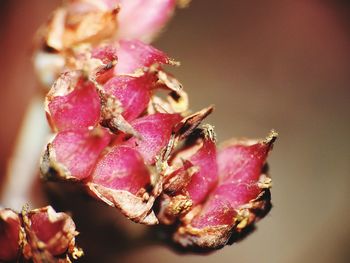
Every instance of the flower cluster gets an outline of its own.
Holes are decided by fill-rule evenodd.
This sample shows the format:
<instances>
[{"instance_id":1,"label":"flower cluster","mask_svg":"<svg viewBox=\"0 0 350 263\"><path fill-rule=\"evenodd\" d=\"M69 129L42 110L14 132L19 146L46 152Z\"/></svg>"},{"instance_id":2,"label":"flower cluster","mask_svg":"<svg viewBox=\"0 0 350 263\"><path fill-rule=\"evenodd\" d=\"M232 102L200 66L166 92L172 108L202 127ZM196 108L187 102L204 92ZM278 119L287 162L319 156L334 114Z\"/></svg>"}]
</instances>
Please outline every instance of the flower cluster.
<instances>
[{"instance_id":1,"label":"flower cluster","mask_svg":"<svg viewBox=\"0 0 350 263\"><path fill-rule=\"evenodd\" d=\"M175 6L175 1L128 1L106 0L102 1L82 0L71 1L65 6L58 9L42 32L40 54L50 52L64 61L59 67L60 74L47 94L45 106L49 122L56 134L48 145L42 159L41 168L42 176L47 179L71 181L83 184L89 193L100 201L117 208L127 217L136 222L151 225L160 223L177 226L173 239L183 246L196 246L206 248L218 248L226 244L232 234L240 232L260 218L269 207L271 180L266 173L266 159L278 134L272 131L265 140L230 140L217 150L214 130L211 125L200 123L214 110L211 106L194 113L190 113L188 98L180 83L171 75L165 71L165 65L178 65L163 52L139 40L148 40L165 22ZM56 76L57 71L51 70L49 76Z\"/></svg>"},{"instance_id":2,"label":"flower cluster","mask_svg":"<svg viewBox=\"0 0 350 263\"><path fill-rule=\"evenodd\" d=\"M69 254L75 259L81 256L83 252L75 246L75 236L79 235L75 229L75 225L72 219L66 213L56 213L52 207L49 206L29 211L23 209L22 213L19 214L10 209L0 209L0 262L14 261L18 262L22 260L31 260L36 263L43 262L70 262Z\"/></svg>"}]
</instances>

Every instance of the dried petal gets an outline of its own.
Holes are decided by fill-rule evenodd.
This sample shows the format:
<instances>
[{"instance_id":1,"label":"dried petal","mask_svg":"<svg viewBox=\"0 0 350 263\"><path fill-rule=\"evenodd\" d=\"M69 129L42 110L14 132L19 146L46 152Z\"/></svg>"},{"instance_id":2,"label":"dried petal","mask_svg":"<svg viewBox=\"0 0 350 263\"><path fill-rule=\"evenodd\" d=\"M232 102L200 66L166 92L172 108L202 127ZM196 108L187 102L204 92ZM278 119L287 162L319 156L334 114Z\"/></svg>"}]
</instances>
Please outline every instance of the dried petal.
<instances>
[{"instance_id":1,"label":"dried petal","mask_svg":"<svg viewBox=\"0 0 350 263\"><path fill-rule=\"evenodd\" d=\"M7 261L14 261L18 258L20 249L20 229L21 225L19 217L16 213L9 209L0 209L0 262Z\"/></svg>"},{"instance_id":2,"label":"dried petal","mask_svg":"<svg viewBox=\"0 0 350 263\"><path fill-rule=\"evenodd\" d=\"M97 161L100 154L109 143L110 139L109 132L102 128L98 127L91 130L84 130L66 131L58 133L52 142L48 144L46 151L41 164L41 173L47 178L57 178L64 179L81 180L87 178L91 173Z\"/></svg>"},{"instance_id":3,"label":"dried petal","mask_svg":"<svg viewBox=\"0 0 350 263\"><path fill-rule=\"evenodd\" d=\"M114 36L117 29L117 18L118 10L116 7L111 9L102 9L98 6L95 8L88 8L87 4L81 1L70 1L70 3L65 7L60 8L55 11L52 18L46 27L46 45L49 47L59 51L72 48L76 45L88 42L89 43L96 43Z\"/></svg>"},{"instance_id":4,"label":"dried petal","mask_svg":"<svg viewBox=\"0 0 350 263\"><path fill-rule=\"evenodd\" d=\"M148 41L162 28L171 16L176 6L176 0L133 0L135 1L127 0L119 0L120 6L120 12L118 15L119 29L118 34L119 38L124 39L136 39Z\"/></svg>"},{"instance_id":5,"label":"dried petal","mask_svg":"<svg viewBox=\"0 0 350 263\"><path fill-rule=\"evenodd\" d=\"M213 112L214 108L213 106L209 106L209 107L203 109L190 115L185 118L184 118L175 126L174 131L176 135L178 140L181 140L185 138L191 134L201 123L207 116Z\"/></svg>"},{"instance_id":6,"label":"dried petal","mask_svg":"<svg viewBox=\"0 0 350 263\"><path fill-rule=\"evenodd\" d=\"M47 115L52 126L56 129L61 131L66 130L94 126L98 123L100 116L100 100L94 84L91 82L84 79L81 72L77 71L70 71L72 72L63 73L55 83L46 97L47 111Z\"/></svg>"},{"instance_id":7,"label":"dried petal","mask_svg":"<svg viewBox=\"0 0 350 263\"><path fill-rule=\"evenodd\" d=\"M155 63L162 64L166 64L170 63L169 58L162 52L149 45L145 44L140 41L135 40L131 41L127 41L121 40L119 41L118 56L118 62L115 68L115 75L128 74L133 74L136 70L141 69L145 67L149 67Z\"/></svg>"}]
</instances>

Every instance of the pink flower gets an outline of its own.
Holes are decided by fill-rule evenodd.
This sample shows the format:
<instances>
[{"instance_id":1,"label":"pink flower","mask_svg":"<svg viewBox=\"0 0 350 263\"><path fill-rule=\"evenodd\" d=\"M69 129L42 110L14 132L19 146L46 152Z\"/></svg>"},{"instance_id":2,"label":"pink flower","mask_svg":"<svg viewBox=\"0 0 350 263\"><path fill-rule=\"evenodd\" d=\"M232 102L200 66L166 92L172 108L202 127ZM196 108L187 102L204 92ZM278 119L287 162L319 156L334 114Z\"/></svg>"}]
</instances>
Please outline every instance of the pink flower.
<instances>
[{"instance_id":1,"label":"pink flower","mask_svg":"<svg viewBox=\"0 0 350 263\"><path fill-rule=\"evenodd\" d=\"M4 209L0 210L0 245L1 243L0 258L1 261L16 261L23 257L28 260L33 260L33 262L55 262L56 258L71 255L75 258L82 256L82 251L75 247L75 238L78 234L75 229L75 225L72 219L66 213L56 213L52 207L49 206L29 211L23 211L20 215L9 209ZM65 260L61 262L71 262Z\"/></svg>"},{"instance_id":2,"label":"pink flower","mask_svg":"<svg viewBox=\"0 0 350 263\"><path fill-rule=\"evenodd\" d=\"M226 143L217 155L218 177L216 185L201 203L194 202L195 205L192 210L181 218L181 224L174 236L175 240L184 246L197 246L205 248L215 248L224 246L229 240L230 236L235 233L239 233L248 226L253 223L268 211L270 204L270 196L268 188L271 186L271 180L264 172L267 156L272 147L277 135L273 130L265 140L237 140ZM197 192L206 190L198 185Z\"/></svg>"},{"instance_id":3,"label":"pink flower","mask_svg":"<svg viewBox=\"0 0 350 263\"><path fill-rule=\"evenodd\" d=\"M175 99L171 99L167 102L158 99L157 105L168 109L172 113L155 111L152 100L156 97L155 93L165 90L170 93L169 98L175 97L178 99L182 97L183 91L174 90L174 79L169 85L170 79L159 65L172 63L164 53L138 41L123 41L92 50L92 59L101 61L102 65L97 72L95 69L84 71L79 70L64 72L56 81L47 96L46 101L47 115L53 129L58 133L48 146L41 167L42 173L49 178L58 178L79 181L86 184L92 195L110 205L118 208L132 220L148 224L154 224L158 222L151 209L156 198L159 194L159 183L151 183L151 174L148 165L154 165L164 148L168 145L175 127L184 118L171 106L176 104ZM98 81L99 73L106 67L114 72L101 83ZM118 72L123 71L123 76ZM130 206L131 201L134 205Z\"/></svg>"},{"instance_id":4,"label":"pink flower","mask_svg":"<svg viewBox=\"0 0 350 263\"><path fill-rule=\"evenodd\" d=\"M141 40L150 42L154 37L165 25L173 13L176 6L176 0L126 0L69 0L63 5L55 10L50 19L37 33L36 42L37 49L34 55L34 65L39 79L43 85L49 87L58 76L65 68L76 69L75 63L71 61L75 54L84 52L87 47L91 48L106 41L119 40ZM120 59L123 57L122 51L119 51Z\"/></svg>"},{"instance_id":5,"label":"pink flower","mask_svg":"<svg viewBox=\"0 0 350 263\"><path fill-rule=\"evenodd\" d=\"M164 66L177 64L161 51L136 39L148 39L166 22L175 6L175 0L161 1L154 0L140 1L108 0L103 1L71 0L66 6L58 10L49 23L44 45L56 50L64 58L65 70L56 80L46 98L46 111L51 127L57 133L48 145L41 164L41 171L44 178L78 182L84 185L88 192L97 199L120 210L125 216L136 222L151 225L159 223L176 225L174 240L183 246L196 246L204 248L220 248L229 241L231 235L239 233L267 212L270 204L269 189L272 180L266 175L266 159L278 134L272 132L266 140L238 140L228 143L217 151L215 135L212 125L199 125L213 110L212 105L190 115L187 95L178 81L164 70ZM116 29L117 20L120 27Z\"/></svg>"}]
</instances>

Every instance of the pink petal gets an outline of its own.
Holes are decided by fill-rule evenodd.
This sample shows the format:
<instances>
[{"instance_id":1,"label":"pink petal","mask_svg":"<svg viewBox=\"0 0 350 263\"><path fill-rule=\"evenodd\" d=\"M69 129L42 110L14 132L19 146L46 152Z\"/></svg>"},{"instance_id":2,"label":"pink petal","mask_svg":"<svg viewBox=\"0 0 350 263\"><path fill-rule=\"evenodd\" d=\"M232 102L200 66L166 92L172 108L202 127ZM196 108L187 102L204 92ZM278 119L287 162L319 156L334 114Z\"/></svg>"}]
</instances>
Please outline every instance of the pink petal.
<instances>
[{"instance_id":1,"label":"pink petal","mask_svg":"<svg viewBox=\"0 0 350 263\"><path fill-rule=\"evenodd\" d=\"M193 175L190 182L187 187L187 189L194 205L201 203L207 196L208 192L216 185L218 178L218 170L216 160L216 147L215 142L210 139L205 139L202 146L189 160L193 165L198 167L199 171Z\"/></svg>"},{"instance_id":2,"label":"pink petal","mask_svg":"<svg viewBox=\"0 0 350 263\"><path fill-rule=\"evenodd\" d=\"M102 157L97 164L92 176L91 182L113 189L120 190L125 190L135 195L141 188L145 188L150 181L150 175L141 155L136 150L126 146L114 146L107 154Z\"/></svg>"},{"instance_id":3,"label":"pink petal","mask_svg":"<svg viewBox=\"0 0 350 263\"><path fill-rule=\"evenodd\" d=\"M61 75L52 88L46 98L48 106L48 117L52 125L57 129L61 131L71 129L75 129L85 127L94 126L98 123L100 116L100 100L94 84L88 81L85 81L80 75L80 73L74 72L68 72Z\"/></svg>"},{"instance_id":4,"label":"pink petal","mask_svg":"<svg viewBox=\"0 0 350 263\"><path fill-rule=\"evenodd\" d=\"M20 245L19 246L20 228L20 222L19 217L16 213L9 209L0 209L0 262L7 261L15 261L18 257Z\"/></svg>"},{"instance_id":5,"label":"pink petal","mask_svg":"<svg viewBox=\"0 0 350 263\"><path fill-rule=\"evenodd\" d=\"M237 209L242 205L246 204L255 199L258 197L262 190L262 189L258 187L257 183L256 182L252 184L235 183L231 183L218 186L215 190L211 195L219 198L228 202L232 208Z\"/></svg>"},{"instance_id":6,"label":"pink petal","mask_svg":"<svg viewBox=\"0 0 350 263\"><path fill-rule=\"evenodd\" d=\"M120 39L136 39L149 41L165 24L171 16L176 6L176 0L119 0L120 6L120 12L118 15L119 28L118 35Z\"/></svg>"},{"instance_id":7,"label":"pink petal","mask_svg":"<svg viewBox=\"0 0 350 263\"><path fill-rule=\"evenodd\" d=\"M117 75L134 73L138 69L143 69L144 67L148 67L156 63L161 64L165 64L169 63L169 58L162 52L149 45L148 45L136 40L132 41L127 41L121 40L119 41L118 56L118 60L117 64L115 68L115 74Z\"/></svg>"},{"instance_id":8,"label":"pink petal","mask_svg":"<svg viewBox=\"0 0 350 263\"><path fill-rule=\"evenodd\" d=\"M56 176L68 179L82 180L90 175L97 161L100 154L109 143L110 139L109 133L104 128L96 128L90 131L86 130L65 131L58 133L52 143L48 145L48 149L43 159L41 169L44 175L48 177L52 176Z\"/></svg>"},{"instance_id":9,"label":"pink petal","mask_svg":"<svg viewBox=\"0 0 350 263\"><path fill-rule=\"evenodd\" d=\"M90 77L94 78L98 83L103 85L105 83L114 76L114 68L117 62L117 50L115 45L111 44L109 45L102 45L95 48L91 51L91 60L87 59L88 61L84 62L86 59L86 54L82 53L81 56L82 63L91 64L89 71Z\"/></svg>"},{"instance_id":10,"label":"pink petal","mask_svg":"<svg viewBox=\"0 0 350 263\"><path fill-rule=\"evenodd\" d=\"M36 242L40 241L45 244L45 248L54 256L60 255L68 251L70 245L71 246L74 245L74 238L77 234L75 231L75 225L73 221L67 214L63 213L56 213L52 207L47 207L39 209L29 212L28 217L30 221L29 229L35 236L39 240L31 240L31 242Z\"/></svg>"},{"instance_id":11,"label":"pink petal","mask_svg":"<svg viewBox=\"0 0 350 263\"><path fill-rule=\"evenodd\" d=\"M134 119L140 115L146 108L149 102L150 98L150 90L152 86L155 82L154 76L150 74L145 74L139 77L123 76L117 76L109 80L104 86L104 90L108 93L115 96L122 104L123 111L122 115L126 121L130 121Z\"/></svg>"},{"instance_id":12,"label":"pink petal","mask_svg":"<svg viewBox=\"0 0 350 263\"><path fill-rule=\"evenodd\" d=\"M236 214L236 211L232 207L228 201L219 197L221 196L215 196L208 201L203 208L199 216L194 219L191 224L192 226L197 228L202 229L206 227L214 226L227 225L232 226L234 222L234 218Z\"/></svg>"},{"instance_id":13,"label":"pink petal","mask_svg":"<svg viewBox=\"0 0 350 263\"><path fill-rule=\"evenodd\" d=\"M267 155L270 149L271 145L264 143L257 142L247 145L240 143L236 143L221 150L218 154L218 164L219 168L220 180L222 183L233 182L238 182L245 183L256 182L260 177L262 168L266 161Z\"/></svg>"},{"instance_id":14,"label":"pink petal","mask_svg":"<svg viewBox=\"0 0 350 263\"><path fill-rule=\"evenodd\" d=\"M272 147L277 135L273 130L265 140L258 141L254 140L242 140L227 144L225 148L219 152L218 157L219 174L220 180L219 184L210 194L203 207L199 206L195 207L185 218L182 225L174 235L174 239L184 246L194 245L207 248L216 248L224 246L228 241L233 232L239 232L244 228L253 223L262 216L267 211L270 201L270 195L262 195L267 191L261 181L262 175L267 156Z\"/></svg>"},{"instance_id":15,"label":"pink petal","mask_svg":"<svg viewBox=\"0 0 350 263\"><path fill-rule=\"evenodd\" d=\"M118 59L117 53L117 49L115 45L105 45L107 46L102 46L94 48L91 53L91 58L95 58L100 60L105 64L106 64Z\"/></svg>"},{"instance_id":16,"label":"pink petal","mask_svg":"<svg viewBox=\"0 0 350 263\"><path fill-rule=\"evenodd\" d=\"M135 120L131 123L134 129L138 132L141 137L141 139L133 137L124 143L140 152L144 159L147 164L151 164L155 162L155 157L159 154L163 147L167 145L170 139L172 133L173 127L183 118L178 114L155 113L155 114L146 116Z\"/></svg>"}]
</instances>

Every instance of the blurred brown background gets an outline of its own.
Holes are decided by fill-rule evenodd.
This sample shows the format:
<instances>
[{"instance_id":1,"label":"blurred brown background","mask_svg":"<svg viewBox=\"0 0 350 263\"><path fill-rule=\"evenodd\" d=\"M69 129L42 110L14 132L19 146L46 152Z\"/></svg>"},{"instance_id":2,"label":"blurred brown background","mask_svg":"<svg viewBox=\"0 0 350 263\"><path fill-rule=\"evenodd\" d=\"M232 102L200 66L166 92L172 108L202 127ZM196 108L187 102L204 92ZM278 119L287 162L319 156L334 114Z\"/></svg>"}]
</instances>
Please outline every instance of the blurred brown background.
<instances>
[{"instance_id":1,"label":"blurred brown background","mask_svg":"<svg viewBox=\"0 0 350 263\"><path fill-rule=\"evenodd\" d=\"M257 230L243 241L208 255L179 254L168 247L141 241L134 248L120 249L118 244L108 244L110 253L101 257L104 262L216 262L350 262L350 213L349 204L350 162L349 144L350 126L349 110L350 94L350 1L294 1L196 0L185 10L179 10L164 33L156 40L155 45L182 62L182 67L172 70L189 92L193 109L198 109L212 103L216 105L216 110L209 120L215 126L220 141L236 136L263 137L272 127L281 134L269 161L274 184L272 191L273 209L265 219L258 223ZM59 1L28 0L0 0L0 92L0 171L2 176L22 117L31 97L37 90L30 60L31 39L35 31ZM97 262L98 252L92 250L82 262ZM83 245L89 237L82 232L81 238ZM135 227L130 223L129 229Z\"/></svg>"}]
</instances>

